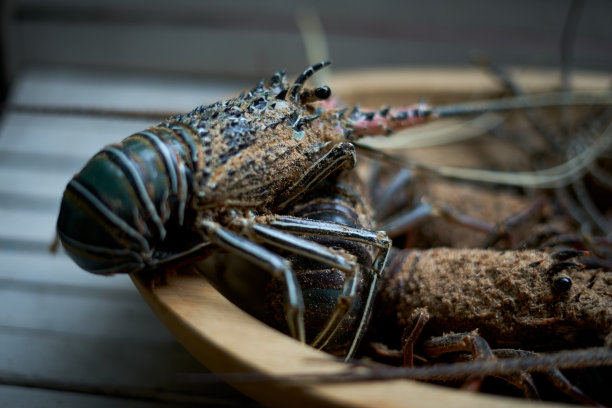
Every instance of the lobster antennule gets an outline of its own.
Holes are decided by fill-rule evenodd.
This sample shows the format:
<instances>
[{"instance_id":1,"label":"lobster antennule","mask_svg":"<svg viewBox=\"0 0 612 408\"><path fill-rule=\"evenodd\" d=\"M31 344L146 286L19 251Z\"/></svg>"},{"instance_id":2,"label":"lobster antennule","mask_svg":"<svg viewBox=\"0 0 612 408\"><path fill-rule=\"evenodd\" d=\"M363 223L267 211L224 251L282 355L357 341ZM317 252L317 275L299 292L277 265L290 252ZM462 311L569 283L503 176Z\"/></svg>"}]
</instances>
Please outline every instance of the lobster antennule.
<instances>
[{"instance_id":1,"label":"lobster antennule","mask_svg":"<svg viewBox=\"0 0 612 408\"><path fill-rule=\"evenodd\" d=\"M332 63L329 61L322 61L308 68L301 74L297 77L295 81L292 85L289 94L290 99L293 100L296 104L299 103L300 96L300 92L306 80L311 77L314 73L327 66Z\"/></svg>"}]
</instances>

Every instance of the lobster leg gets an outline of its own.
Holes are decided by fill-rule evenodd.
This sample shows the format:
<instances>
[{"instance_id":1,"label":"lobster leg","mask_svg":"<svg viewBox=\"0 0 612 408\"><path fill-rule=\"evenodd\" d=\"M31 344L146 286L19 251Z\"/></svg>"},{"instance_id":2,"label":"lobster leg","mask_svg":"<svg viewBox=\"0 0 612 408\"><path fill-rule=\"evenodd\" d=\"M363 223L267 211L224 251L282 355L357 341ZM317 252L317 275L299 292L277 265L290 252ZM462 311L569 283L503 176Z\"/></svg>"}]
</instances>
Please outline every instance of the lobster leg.
<instances>
[{"instance_id":1,"label":"lobster leg","mask_svg":"<svg viewBox=\"0 0 612 408\"><path fill-rule=\"evenodd\" d=\"M516 212L502 219L500 215L488 221L465 213L461 210L438 199L428 200L420 199L419 203L415 203L415 180L412 172L408 169L398 169L393 177L386 176L379 163L375 164L373 173L368 182L371 194L375 199L374 213L379 228L385 231L392 238L408 234L423 221L435 217L442 218L447 222L482 233L487 236L478 247L486 248L491 247L501 240L507 238L514 248L513 231L525 222L540 214L547 201L542 195ZM474 196L475 200L486 199L485 197ZM460 202L455 203L461 207ZM385 183L385 178L390 180Z\"/></svg>"},{"instance_id":2,"label":"lobster leg","mask_svg":"<svg viewBox=\"0 0 612 408\"><path fill-rule=\"evenodd\" d=\"M374 231L362 228L357 228L338 223L304 218L278 215L270 217L269 225L277 229L296 234L324 236L343 239L372 245L380 249L388 249L390 246L390 241L387 237L385 231Z\"/></svg>"},{"instance_id":3,"label":"lobster leg","mask_svg":"<svg viewBox=\"0 0 612 408\"><path fill-rule=\"evenodd\" d=\"M381 275L384 268L391 245L391 242L383 232L351 227L330 222L285 216L273 216L269 221L269 225L277 230L283 230L292 234L301 234L311 236L322 236L341 239L363 243L374 246L380 249L372 264L373 275L372 282L364 314L348 356L351 356L365 331L365 325L374 296L377 280ZM315 339L312 345L320 348L324 347L331 338L351 306L354 298L356 285L361 273L358 265L354 264L351 269L342 268L340 264L335 264L320 257L313 249L318 251L321 245L295 237L286 241L292 243L304 241L310 243L302 248L304 251L299 252L295 246L290 247L284 246L279 242L265 241L312 259L318 260L345 272L346 277L343 289L336 303L335 309L323 329ZM261 231L262 226L257 224L256 228ZM328 248L322 247L327 252L333 251ZM276 231L277 236L281 231Z\"/></svg>"},{"instance_id":4,"label":"lobster leg","mask_svg":"<svg viewBox=\"0 0 612 408\"><path fill-rule=\"evenodd\" d=\"M512 215L504 220L496 226L492 234L489 235L481 246L484 248L488 248L493 246L501 239L509 235L510 231L531 216L541 210L545 203L545 196L541 196L521 211L516 214Z\"/></svg>"},{"instance_id":5,"label":"lobster leg","mask_svg":"<svg viewBox=\"0 0 612 408\"><path fill-rule=\"evenodd\" d=\"M409 186L413 181L412 172L406 169L402 169L394 176L387 187L382 192L374 195L379 195L376 200L375 216L384 231L391 237L396 237L408 232L421 222L426 219L432 216L440 216L456 224L469 228L493 234L500 229L495 226L481 220L466 215L448 205L439 203L432 203L423 201L414 207L396 212L393 216L386 218L393 210L403 204L408 205L407 198L403 197L399 199L399 205L397 197L401 195L402 190L407 190ZM379 182L374 177L370 182L371 187Z\"/></svg>"},{"instance_id":6,"label":"lobster leg","mask_svg":"<svg viewBox=\"0 0 612 408\"><path fill-rule=\"evenodd\" d=\"M332 336L352 304L356 294L356 286L361 274L359 266L356 263L343 261L343 257L336 251L325 247L319 244L267 227L260 225L254 225L254 231L257 235L257 239L301 255L324 263L342 270L345 274L345 281L343 289L337 301L336 306L324 329L320 332L312 345L315 347L323 347Z\"/></svg>"},{"instance_id":7,"label":"lobster leg","mask_svg":"<svg viewBox=\"0 0 612 408\"><path fill-rule=\"evenodd\" d=\"M205 230L211 241L226 250L250 261L268 271L274 276L282 279L285 283L287 296L285 314L291 336L305 343L304 310L304 303L302 293L295 274L289 262L279 255L274 253L244 237L233 232L212 221L202 221L201 225Z\"/></svg>"},{"instance_id":8,"label":"lobster leg","mask_svg":"<svg viewBox=\"0 0 612 408\"><path fill-rule=\"evenodd\" d=\"M435 358L441 355L449 352L466 351L471 352L473 360L494 360L495 357L487 341L480 336L475 331L464 333L450 334L432 338L423 344L424 351L430 357ZM472 390L478 390L485 376L476 375L468 378L463 387Z\"/></svg>"},{"instance_id":9,"label":"lobster leg","mask_svg":"<svg viewBox=\"0 0 612 408\"><path fill-rule=\"evenodd\" d=\"M429 203L424 202L419 204L415 208L410 208L381 223L380 228L388 233L391 238L396 237L408 232L418 224L433 214L433 206Z\"/></svg>"},{"instance_id":10,"label":"lobster leg","mask_svg":"<svg viewBox=\"0 0 612 408\"><path fill-rule=\"evenodd\" d=\"M410 169L402 168L397 171L397 175L393 178L389 184L380 195L379 197L372 192L371 197L377 197L374 208L374 212L376 220L379 221L386 218L392 214L398 209L398 205L407 204L401 202L405 199L400 198L399 203L396 197L401 196L409 187L413 180L413 173ZM374 173L370 181L370 190L380 183L377 175ZM380 168L380 166L377 162L376 168Z\"/></svg>"},{"instance_id":11,"label":"lobster leg","mask_svg":"<svg viewBox=\"0 0 612 408\"><path fill-rule=\"evenodd\" d=\"M358 242L374 246L380 249L378 254L373 263L372 267L378 276L382 276L382 272L385 266L392 242L384 231L374 231L362 228L356 228L337 223L286 216L275 216L270 223L274 228L295 234L301 234L313 236L324 236Z\"/></svg>"},{"instance_id":12,"label":"lobster leg","mask_svg":"<svg viewBox=\"0 0 612 408\"><path fill-rule=\"evenodd\" d=\"M417 308L412 314L412 323L405 328L402 338L402 350L404 366L410 367L414 367L414 346L422 332L423 329L430 317L426 308Z\"/></svg>"},{"instance_id":13,"label":"lobster leg","mask_svg":"<svg viewBox=\"0 0 612 408\"><path fill-rule=\"evenodd\" d=\"M473 359L482 358L486 359L523 357L537 354L535 353L521 350L507 349L501 349L491 350L487 342L475 332L461 333L432 338L424 344L427 354L432 357L436 357L443 353L453 351L468 351L472 353ZM566 377L557 369L549 370L545 373L551 383L563 392L581 402L591 405L596 404L595 402L585 395L576 387L572 385ZM538 391L531 375L527 372L522 372L518 374L496 374L495 376L522 390L526 398L533 399L539 399Z\"/></svg>"},{"instance_id":14,"label":"lobster leg","mask_svg":"<svg viewBox=\"0 0 612 408\"><path fill-rule=\"evenodd\" d=\"M313 236L322 236L341 239L358 242L374 246L380 249L373 263L372 268L379 278L381 276L387 260L391 245L391 241L384 231L374 231L362 228L356 228L337 223L286 216L276 216L269 224L278 229L295 234L301 234Z\"/></svg>"},{"instance_id":15,"label":"lobster leg","mask_svg":"<svg viewBox=\"0 0 612 408\"><path fill-rule=\"evenodd\" d=\"M586 405L595 406L600 406L597 402L593 400L585 394L577 387L571 383L567 377L558 369L552 369L545 372L544 373L550 382L558 389L567 395ZM536 353L523 350L510 349L495 349L494 354L500 358L511 358L538 355Z\"/></svg>"},{"instance_id":16,"label":"lobster leg","mask_svg":"<svg viewBox=\"0 0 612 408\"><path fill-rule=\"evenodd\" d=\"M381 275L386 262L391 243L384 233L360 228L354 228L330 222L314 220L285 216L276 216L269 220L270 228L260 224L253 225L252 230L255 235L254 239L258 240L315 260L339 269L345 273L345 283L332 314L324 327L314 341L312 345L320 348L324 347L333 336L340 323L350 308L355 297L356 286L361 276L359 265L355 263L343 261L344 257L336 251L313 242L297 237L291 234L302 234L310 236L323 236L344 239L368 244L380 248L372 266L374 274L364 316L348 355L351 355L365 330L365 321L369 313L375 292L377 278Z\"/></svg>"}]
</instances>

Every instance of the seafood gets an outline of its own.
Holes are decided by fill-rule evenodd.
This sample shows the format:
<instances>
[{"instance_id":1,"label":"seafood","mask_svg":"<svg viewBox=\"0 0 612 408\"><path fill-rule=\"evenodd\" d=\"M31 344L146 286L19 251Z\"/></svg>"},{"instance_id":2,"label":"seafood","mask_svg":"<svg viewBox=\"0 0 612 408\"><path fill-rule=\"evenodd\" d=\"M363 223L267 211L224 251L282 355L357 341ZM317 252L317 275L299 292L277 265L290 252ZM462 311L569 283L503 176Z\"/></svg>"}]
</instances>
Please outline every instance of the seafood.
<instances>
[{"instance_id":1,"label":"seafood","mask_svg":"<svg viewBox=\"0 0 612 408\"><path fill-rule=\"evenodd\" d=\"M379 110L336 108L318 102L328 99L331 91L327 86L304 90L305 80L330 63L322 62L307 68L290 87L282 71L239 97L194 109L191 113L179 115L100 150L70 182L63 196L57 224L58 235L69 256L83 269L100 274L148 272L174 263L192 260L222 250L254 262L274 276L282 279L286 294L285 317L292 336L305 342L304 299L295 272L286 258L265 247L277 248L312 259L338 269L347 276L341 296L350 303L357 283L363 272L352 255L306 240L300 236L317 235L370 244L380 250L372 265L373 273L382 274L390 241L383 232L282 215L282 210L289 207L329 176L341 170L354 168L356 161L355 140L366 135L389 134L396 130L422 123L431 118L492 110L520 109L526 107L524 98L483 105L455 106L432 109L423 104L399 108L384 108ZM565 95L564 101L546 94L530 102L536 106L567 104L608 104L609 96ZM339 301L318 343L325 344L342 320L348 306ZM593 160L601 143L607 144L612 138L608 133L579 156L582 168ZM569 175L562 169L552 169L541 182L546 184L563 182ZM529 174L519 174L521 182L539 183ZM500 180L500 174L486 173L485 181ZM465 171L459 177L481 177L479 172Z\"/></svg>"},{"instance_id":2,"label":"seafood","mask_svg":"<svg viewBox=\"0 0 612 408\"><path fill-rule=\"evenodd\" d=\"M58 235L69 256L81 267L93 273L108 274L120 272L135 273L222 249L255 262L273 275L283 279L287 294L286 317L292 336L304 341L303 297L290 263L284 258L265 248L263 243L311 258L337 268L348 276L343 295L349 296L361 273L354 259L334 250L301 238L295 234L317 234L370 243L384 250L374 261L374 270L379 274L385 264L385 250L390 244L384 233L278 215L278 212L337 170L355 166L355 148L347 140L370 131L385 121L394 129L425 121L427 113L422 106L390 111L383 115L353 110L349 115L344 111L316 111L310 102L329 98L329 88L321 87L314 90L303 90L304 83L313 73L329 64L324 62L307 68L289 88L283 72L276 73L266 84L261 82L249 92L233 99L197 108L188 114L178 115L154 127L131 136L116 145L108 146L94 156L69 183L64 194L57 224ZM341 320L343 307L339 305L328 332Z\"/></svg>"},{"instance_id":3,"label":"seafood","mask_svg":"<svg viewBox=\"0 0 612 408\"><path fill-rule=\"evenodd\" d=\"M418 308L427 308L430 317L423 335L451 331L460 332L478 329L481 336L496 347L524 348L535 351L544 346L548 349L562 349L570 347L612 346L612 274L608 271L584 268L581 264L563 258L582 253L561 251L550 254L537 250L503 251L468 249L435 248L421 251L405 250L398 254L388 267L381 290L376 321L389 320L384 326L389 330L391 321L402 328L410 324L412 311Z\"/></svg>"}]
</instances>

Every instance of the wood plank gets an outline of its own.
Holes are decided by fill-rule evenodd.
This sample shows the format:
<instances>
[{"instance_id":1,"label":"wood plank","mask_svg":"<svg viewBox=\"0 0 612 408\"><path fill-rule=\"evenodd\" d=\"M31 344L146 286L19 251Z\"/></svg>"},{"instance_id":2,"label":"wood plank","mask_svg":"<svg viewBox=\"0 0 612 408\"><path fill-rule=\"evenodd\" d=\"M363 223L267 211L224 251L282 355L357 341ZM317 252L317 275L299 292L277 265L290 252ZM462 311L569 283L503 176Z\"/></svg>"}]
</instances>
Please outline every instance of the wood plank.
<instances>
[{"instance_id":1,"label":"wood plank","mask_svg":"<svg viewBox=\"0 0 612 408\"><path fill-rule=\"evenodd\" d=\"M55 226L57 218L57 214L48 212L36 212L28 210L16 209L4 209L0 217L0 239L5 240L13 240L32 241L52 243L55 235Z\"/></svg>"},{"instance_id":2,"label":"wood plank","mask_svg":"<svg viewBox=\"0 0 612 408\"><path fill-rule=\"evenodd\" d=\"M24 169L34 171L57 173L65 174L70 176L81 169L84 164L86 159L81 156L73 154L72 151L59 154L50 155L42 153L37 153L29 151L11 151L10 146L6 149L0 149L0 161L2 168L9 169Z\"/></svg>"},{"instance_id":3,"label":"wood plank","mask_svg":"<svg viewBox=\"0 0 612 408\"><path fill-rule=\"evenodd\" d=\"M56 284L43 284L31 282L14 281L4 281L0 287L0 326L4 326L35 330L41 330L91 336L107 336L126 339L143 340L159 338L167 339L168 335L151 312L141 300L134 289L122 288L93 288Z\"/></svg>"},{"instance_id":4,"label":"wood plank","mask_svg":"<svg viewBox=\"0 0 612 408\"><path fill-rule=\"evenodd\" d=\"M125 120L102 118L94 118L23 114L10 114L4 119L0 132L0 150L9 152L60 155L70 154L82 158L81 166L94 154L107 144L119 141L133 133L144 129L150 125L150 121Z\"/></svg>"},{"instance_id":5,"label":"wood plank","mask_svg":"<svg viewBox=\"0 0 612 408\"><path fill-rule=\"evenodd\" d=\"M12 381L16 384L25 380L42 385L52 383L72 388L97 386L107 389L139 390L152 389L180 392L208 393L212 396L235 394L234 390L221 380L216 380L208 375L208 371L169 335L164 340L150 341L134 341L129 339L102 337L86 337L77 335L3 328L0 332L0 354L3 362L0 372L0 382L8 383ZM194 376L210 377L208 382L184 381L183 377L188 374Z\"/></svg>"},{"instance_id":6,"label":"wood plank","mask_svg":"<svg viewBox=\"0 0 612 408\"><path fill-rule=\"evenodd\" d=\"M126 399L107 397L102 397L95 395L89 395L80 393L56 391L52 390L37 389L30 387L25 388L16 386L4 386L0 385L0 405L6 407L51 407L55 406L76 407L105 408L111 406L118 408L130 408L169 407L176 406L175 403L157 403L135 399Z\"/></svg>"},{"instance_id":7,"label":"wood plank","mask_svg":"<svg viewBox=\"0 0 612 408\"><path fill-rule=\"evenodd\" d=\"M21 384L25 377L30 387L48 387L86 393L116 394L123 397L147 399L153 397L176 402L183 401L217 403L246 400L227 385L216 382L203 385L193 381L186 383L180 375L187 373L206 373L199 362L183 349L155 317L131 285L123 279L118 279L129 286L123 287L90 287L33 280L8 280L0 278L0 376L0 384ZM102 281L113 281L117 279L98 278ZM95 276L79 271L84 276Z\"/></svg>"},{"instance_id":8,"label":"wood plank","mask_svg":"<svg viewBox=\"0 0 612 408\"><path fill-rule=\"evenodd\" d=\"M254 81L234 80L207 77L203 78L123 73L119 74L101 70L55 69L33 67L22 74L11 91L10 100L16 104L36 104L44 106L94 108L104 108L118 110L159 111L182 113L189 111L199 105L212 103L218 100L237 95L243 89L255 85ZM57 95L63 95L60 100Z\"/></svg>"},{"instance_id":9,"label":"wood plank","mask_svg":"<svg viewBox=\"0 0 612 408\"><path fill-rule=\"evenodd\" d=\"M31 252L0 250L0 265L4 265L0 270L0 282L5 284L16 281L44 285L64 285L76 287L127 289L132 290L132 282L126 274L118 274L110 277L91 274L82 270L62 252L55 255L47 252Z\"/></svg>"},{"instance_id":10,"label":"wood plank","mask_svg":"<svg viewBox=\"0 0 612 408\"><path fill-rule=\"evenodd\" d=\"M15 103L51 106L61 106L91 108L133 109L140 110L158 110L180 112L188 111L201 104L210 103L236 92L243 87L235 82L216 83L212 81L204 83L179 79L174 81L157 78L139 79L132 84L129 76L108 76L79 72L58 72L50 78L44 78L42 73L36 71L23 77L10 98ZM65 116L19 113L6 114L0 128L0 151L6 156L13 154L24 155L28 154L70 156L82 159L69 169L71 173L78 171L90 157L107 144L116 142L157 122L156 120L131 119L120 119L116 117L95 117ZM58 95L62 95L61 103L57 103Z\"/></svg>"},{"instance_id":11,"label":"wood plank","mask_svg":"<svg viewBox=\"0 0 612 408\"><path fill-rule=\"evenodd\" d=\"M0 163L0 194L6 194L26 196L32 199L49 198L60 200L62 193L72 174L68 171L62 172L52 172L26 168L16 169L4 166Z\"/></svg>"},{"instance_id":12,"label":"wood plank","mask_svg":"<svg viewBox=\"0 0 612 408\"><path fill-rule=\"evenodd\" d=\"M29 382L27 386L0 385L0 405L10 407L38 407L63 406L86 407L109 407L130 408L191 406L196 407L256 407L260 405L245 397L234 393L227 396L214 394L210 395L203 393L180 393L157 390L116 388L108 389L70 384L66 385L53 383L41 385Z\"/></svg>"},{"instance_id":13,"label":"wood plank","mask_svg":"<svg viewBox=\"0 0 612 408\"><path fill-rule=\"evenodd\" d=\"M21 212L45 213L57 216L64 189L74 173L73 169L80 165L83 161L64 162L58 169L53 162L40 162L35 165L29 166L25 163L20 163L17 157L7 160L6 151L4 156L0 156L0 208L4 210L17 210ZM31 163L36 160L37 155L26 154L21 158ZM8 223L10 215L3 212L0 216L0 223Z\"/></svg>"}]
</instances>

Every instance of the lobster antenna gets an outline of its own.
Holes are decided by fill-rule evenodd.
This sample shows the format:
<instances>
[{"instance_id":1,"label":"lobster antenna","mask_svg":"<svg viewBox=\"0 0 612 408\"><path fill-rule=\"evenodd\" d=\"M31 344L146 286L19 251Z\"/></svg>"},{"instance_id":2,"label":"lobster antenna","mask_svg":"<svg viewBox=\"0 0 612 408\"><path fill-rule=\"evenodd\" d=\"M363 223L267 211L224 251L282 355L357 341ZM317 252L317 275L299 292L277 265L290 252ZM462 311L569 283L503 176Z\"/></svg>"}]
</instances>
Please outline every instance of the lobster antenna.
<instances>
[{"instance_id":1,"label":"lobster antenna","mask_svg":"<svg viewBox=\"0 0 612 408\"><path fill-rule=\"evenodd\" d=\"M496 360L484 360L464 362L449 364L442 364L426 367L395 367L373 368L368 370L356 371L355 370L337 373L323 374L308 374L287 376L286 380L299 380L311 383L323 383L361 381L404 379L433 380L451 378L461 378L473 375L494 375L514 373L519 373L523 371L531 371L541 372L553 369L567 369L584 367L586 364L590 367L606 366L612 364L612 350L606 347L600 347L577 350L568 350L552 353Z\"/></svg>"},{"instance_id":2,"label":"lobster antenna","mask_svg":"<svg viewBox=\"0 0 612 408\"><path fill-rule=\"evenodd\" d=\"M447 105L427 107L421 113L435 118L452 119L458 119L465 116L479 115L464 122L456 122L444 125L437 125L430 124L423 128L409 128L383 139L374 137L365 139L362 143L380 149L401 149L431 146L471 139L476 137L492 129L501 124L502 119L494 113L513 111L525 111L531 113L529 109L570 106L612 105L612 92L606 90L602 91L576 91L518 95L492 100L484 100ZM501 80L504 86L515 92L516 87L505 75ZM542 126L537 126L536 130L543 132ZM496 78L498 73L496 69Z\"/></svg>"},{"instance_id":3,"label":"lobster antenna","mask_svg":"<svg viewBox=\"0 0 612 408\"><path fill-rule=\"evenodd\" d=\"M404 167L421 169L444 177L479 182L485 182L516 186L538 188L555 188L567 185L581 177L591 163L595 161L601 153L612 146L612 124L610 124L597 141L571 159L557 166L537 171L511 172L464 168L448 166L435 166L386 153L358 142L353 142L354 145L370 156L400 165Z\"/></svg>"},{"instance_id":4,"label":"lobster antenna","mask_svg":"<svg viewBox=\"0 0 612 408\"><path fill-rule=\"evenodd\" d=\"M362 143L366 143L369 146L380 149L408 149L437 146L473 139L493 130L504 122L504 118L500 115L493 113L484 113L468 120L462 119L446 118L444 122L432 122L403 130L384 138L374 136L363 139Z\"/></svg>"},{"instance_id":5,"label":"lobster antenna","mask_svg":"<svg viewBox=\"0 0 612 408\"><path fill-rule=\"evenodd\" d=\"M606 347L596 347L584 349L558 351L558 352L492 360L481 360L417 367L388 367L361 365L357 361L355 371L349 364L346 371L330 373L300 374L289 374L283 377L276 377L257 372L233 372L223 374L224 379L233 383L243 383L268 381L293 383L297 381L311 384L401 379L430 380L453 378L457 379L475 375L494 375L524 372L543 372L555 369L566 369L581 368L585 366L594 367L602 367L612 364L612 350ZM189 374L190 378L195 377L200 383L215 383L219 382L219 377L211 373Z\"/></svg>"},{"instance_id":6,"label":"lobster antenna","mask_svg":"<svg viewBox=\"0 0 612 408\"><path fill-rule=\"evenodd\" d=\"M595 91L583 92L556 92L533 95L522 95L494 100L487 100L440 106L431 108L430 112L433 116L441 118L446 117L452 117L477 114L488 112L501 112L526 109L568 106L612 105L612 92L606 90L599 92Z\"/></svg>"},{"instance_id":7,"label":"lobster antenna","mask_svg":"<svg viewBox=\"0 0 612 408\"><path fill-rule=\"evenodd\" d=\"M295 16L295 21L300 31L300 35L303 43L308 64L314 64L319 61L326 61L330 59L329 54L329 47L325 31L319 15L314 7L305 5L296 9ZM320 87L331 82L331 70L327 69L324 73L317 75L314 81L315 86Z\"/></svg>"},{"instance_id":8,"label":"lobster antenna","mask_svg":"<svg viewBox=\"0 0 612 408\"><path fill-rule=\"evenodd\" d=\"M570 69L570 65L573 55L573 44L576 38L576 34L586 1L580 0L573 0L570 5L564 24L560 44L561 80L561 89L566 91L569 87Z\"/></svg>"},{"instance_id":9,"label":"lobster antenna","mask_svg":"<svg viewBox=\"0 0 612 408\"><path fill-rule=\"evenodd\" d=\"M289 95L290 99L294 101L297 105L299 102L300 92L306 80L311 77L314 73L327 66L332 63L329 61L322 61L306 69L303 73L299 75L293 84L290 89Z\"/></svg>"}]
</instances>

